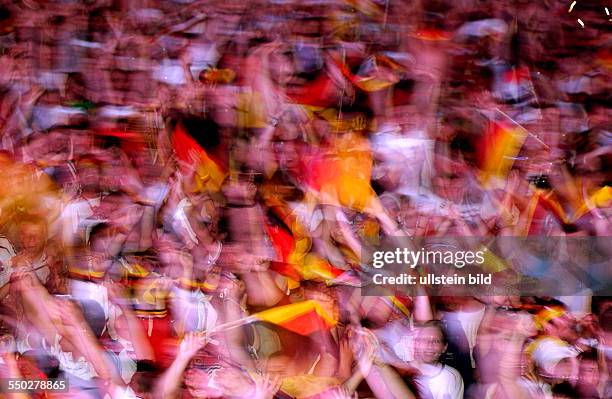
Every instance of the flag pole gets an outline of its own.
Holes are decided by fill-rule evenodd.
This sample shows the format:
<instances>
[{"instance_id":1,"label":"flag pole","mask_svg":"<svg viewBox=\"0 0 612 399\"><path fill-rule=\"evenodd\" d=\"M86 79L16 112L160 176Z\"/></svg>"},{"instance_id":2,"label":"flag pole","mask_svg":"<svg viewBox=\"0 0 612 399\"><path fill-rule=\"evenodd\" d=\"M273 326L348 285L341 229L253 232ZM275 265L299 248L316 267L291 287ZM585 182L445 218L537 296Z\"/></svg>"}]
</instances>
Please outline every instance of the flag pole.
<instances>
[{"instance_id":1,"label":"flag pole","mask_svg":"<svg viewBox=\"0 0 612 399\"><path fill-rule=\"evenodd\" d=\"M495 108L495 110L514 123L526 132L527 134L528 135L534 139L544 147L549 150L551 148L535 135L528 130L523 126L498 108Z\"/></svg>"},{"instance_id":2,"label":"flag pole","mask_svg":"<svg viewBox=\"0 0 612 399\"><path fill-rule=\"evenodd\" d=\"M237 320L235 320L221 324L212 328L211 330L207 331L210 335L211 334L222 332L243 326L249 324L258 320L256 316L251 315Z\"/></svg>"}]
</instances>

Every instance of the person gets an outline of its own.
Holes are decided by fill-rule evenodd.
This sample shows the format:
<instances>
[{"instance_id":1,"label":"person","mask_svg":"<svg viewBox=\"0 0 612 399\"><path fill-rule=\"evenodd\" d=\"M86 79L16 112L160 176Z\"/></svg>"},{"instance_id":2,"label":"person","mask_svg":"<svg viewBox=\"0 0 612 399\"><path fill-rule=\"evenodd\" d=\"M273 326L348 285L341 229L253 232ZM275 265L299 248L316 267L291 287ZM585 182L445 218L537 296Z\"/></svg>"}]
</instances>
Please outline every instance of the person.
<instances>
[{"instance_id":1,"label":"person","mask_svg":"<svg viewBox=\"0 0 612 399\"><path fill-rule=\"evenodd\" d=\"M10 259L16 255L13 246L9 240L5 236L0 236L0 300L2 300L8 293L8 285L10 278L11 267L10 266Z\"/></svg>"},{"instance_id":2,"label":"person","mask_svg":"<svg viewBox=\"0 0 612 399\"><path fill-rule=\"evenodd\" d=\"M446 350L448 346L441 328L433 322L429 322L417 327L414 336L414 366L418 373L415 379L418 391L422 397L436 399L458 399L463 398L464 390L464 384L460 374L456 369L446 365L441 362L441 356Z\"/></svg>"},{"instance_id":3,"label":"person","mask_svg":"<svg viewBox=\"0 0 612 399\"><path fill-rule=\"evenodd\" d=\"M36 276L43 285L47 285L52 280L58 280L60 271L56 269L55 259L49 258L48 253L49 249L47 243L48 235L46 221L38 217L22 217L18 226L18 252L16 256L11 259L11 266L16 269L29 267L33 270ZM53 288L49 291L54 292Z\"/></svg>"},{"instance_id":4,"label":"person","mask_svg":"<svg viewBox=\"0 0 612 399\"><path fill-rule=\"evenodd\" d=\"M576 391L579 397L587 399L598 399L603 397L605 387L607 380L605 374L605 365L602 371L602 363L599 358L597 351L582 352L578 357L579 367L577 384L576 385Z\"/></svg>"},{"instance_id":5,"label":"person","mask_svg":"<svg viewBox=\"0 0 612 399\"><path fill-rule=\"evenodd\" d=\"M61 376L70 380L70 392L46 395L61 398L253 398L346 399L350 397L403 398L543 399L574 397L610 397L610 276L612 191L609 177L612 143L609 126L610 60L609 27L603 1L570 3L492 0L368 1L179 1L23 1L2 1L0 17L0 324L1 377ZM462 245L485 254L482 266L461 261L445 269L460 277L490 272L491 286L398 287L369 297L372 272L389 273L393 267L373 268L368 255L389 245L413 251L450 250ZM442 269L428 261L413 266L414 275L439 274Z\"/></svg>"},{"instance_id":6,"label":"person","mask_svg":"<svg viewBox=\"0 0 612 399\"><path fill-rule=\"evenodd\" d=\"M575 321L562 305L553 303L543 307L536 317L536 322L539 326L541 334L534 339L525 349L533 364L535 380L542 391L550 393L558 385L568 382L574 382L578 378L579 366L577 358L582 349L581 344L577 342L578 336L575 329Z\"/></svg>"}]
</instances>

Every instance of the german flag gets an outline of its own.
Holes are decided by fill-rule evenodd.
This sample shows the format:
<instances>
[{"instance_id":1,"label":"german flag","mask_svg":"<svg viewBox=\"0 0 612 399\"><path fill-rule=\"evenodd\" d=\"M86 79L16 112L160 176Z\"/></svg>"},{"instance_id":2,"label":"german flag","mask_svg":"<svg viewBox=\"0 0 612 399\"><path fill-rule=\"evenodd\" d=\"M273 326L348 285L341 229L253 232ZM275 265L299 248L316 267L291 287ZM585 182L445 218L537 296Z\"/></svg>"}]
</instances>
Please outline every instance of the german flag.
<instances>
[{"instance_id":1,"label":"german flag","mask_svg":"<svg viewBox=\"0 0 612 399\"><path fill-rule=\"evenodd\" d=\"M297 282L304 280L314 280L329 283L341 275L344 271L333 266L325 260L311 253L306 253L304 249L308 250L310 245L306 248L297 243L293 235L288 231L280 226L265 225L267 232L273 246L277 254L281 260L271 262L270 269L288 278Z\"/></svg>"},{"instance_id":2,"label":"german flag","mask_svg":"<svg viewBox=\"0 0 612 399\"><path fill-rule=\"evenodd\" d=\"M478 157L477 161L481 172L480 176L482 184L486 187L491 185L495 179L500 179L505 180L512 167L513 163L521 149L528 133L524 128L506 118L498 120L491 120L487 131L478 144L477 143Z\"/></svg>"},{"instance_id":3,"label":"german flag","mask_svg":"<svg viewBox=\"0 0 612 399\"><path fill-rule=\"evenodd\" d=\"M369 143L364 136L355 132L335 135L330 145L322 148L317 155L310 158L308 164L304 163L304 172L305 182L313 191L318 201L324 204L344 207L356 210L361 212L369 210L376 195L370 184L373 159Z\"/></svg>"},{"instance_id":4,"label":"german flag","mask_svg":"<svg viewBox=\"0 0 612 399\"><path fill-rule=\"evenodd\" d=\"M308 300L283 306L274 307L250 316L253 321L262 321L277 325L283 328L301 335L307 336L316 332L328 330L337 324L337 321L324 309L320 303L314 300Z\"/></svg>"},{"instance_id":5,"label":"german flag","mask_svg":"<svg viewBox=\"0 0 612 399\"><path fill-rule=\"evenodd\" d=\"M390 296L384 297L386 301L388 301L393 309L395 309L405 316L410 318L411 313L409 309L410 303L411 303L410 298L402 295L394 295Z\"/></svg>"},{"instance_id":6,"label":"german flag","mask_svg":"<svg viewBox=\"0 0 612 399\"><path fill-rule=\"evenodd\" d=\"M361 64L358 72L353 74L347 65L336 59L336 64L344 76L358 88L366 92L372 92L382 90L391 86L399 81L399 73L405 68L397 62L386 56L378 54L367 59Z\"/></svg>"},{"instance_id":7,"label":"german flag","mask_svg":"<svg viewBox=\"0 0 612 399\"><path fill-rule=\"evenodd\" d=\"M610 206L612 203L612 188L607 185L599 189L589 196L579 208L574 212L573 219L575 221L579 219L588 213L595 208L604 208Z\"/></svg>"},{"instance_id":8,"label":"german flag","mask_svg":"<svg viewBox=\"0 0 612 399\"><path fill-rule=\"evenodd\" d=\"M500 88L500 95L505 101L509 101L515 103L522 103L535 100L536 96L531 77L531 73L528 67L524 66L515 66L517 67L512 67L502 73L501 76L499 90Z\"/></svg>"},{"instance_id":9,"label":"german flag","mask_svg":"<svg viewBox=\"0 0 612 399\"><path fill-rule=\"evenodd\" d=\"M527 219L523 235L525 236L539 233L538 228L539 224L533 222L540 220L542 220L547 213L551 213L557 220L561 224L568 224L569 220L563 208L557 199L553 191L549 190L535 189L534 193L528 205L527 212Z\"/></svg>"},{"instance_id":10,"label":"german flag","mask_svg":"<svg viewBox=\"0 0 612 399\"><path fill-rule=\"evenodd\" d=\"M302 277L297 266L289 262L288 261L295 249L295 241L292 235L285 229L279 226L275 226L268 224L266 224L265 228L274 249L279 259L280 260L270 262L270 269L278 273L295 281L301 281Z\"/></svg>"},{"instance_id":11,"label":"german flag","mask_svg":"<svg viewBox=\"0 0 612 399\"><path fill-rule=\"evenodd\" d=\"M288 95L292 102L308 107L312 108L312 111L321 110L330 107L335 106L337 102L334 95L337 89L331 78L325 73L321 73L311 82L299 87L288 87Z\"/></svg>"},{"instance_id":12,"label":"german flag","mask_svg":"<svg viewBox=\"0 0 612 399\"><path fill-rule=\"evenodd\" d=\"M329 285L335 280L342 275L346 271L335 267L326 260L313 253L308 253L304 259L302 269L302 275L305 280L313 280L325 282Z\"/></svg>"},{"instance_id":13,"label":"german flag","mask_svg":"<svg viewBox=\"0 0 612 399\"><path fill-rule=\"evenodd\" d=\"M215 192L219 191L227 175L226 169L222 166L220 161L213 158L188 131L183 122L177 123L172 139L172 145L177 158L184 162L196 168L195 179L195 183L197 191L210 191ZM200 132L203 134L209 133L207 132Z\"/></svg>"}]
</instances>

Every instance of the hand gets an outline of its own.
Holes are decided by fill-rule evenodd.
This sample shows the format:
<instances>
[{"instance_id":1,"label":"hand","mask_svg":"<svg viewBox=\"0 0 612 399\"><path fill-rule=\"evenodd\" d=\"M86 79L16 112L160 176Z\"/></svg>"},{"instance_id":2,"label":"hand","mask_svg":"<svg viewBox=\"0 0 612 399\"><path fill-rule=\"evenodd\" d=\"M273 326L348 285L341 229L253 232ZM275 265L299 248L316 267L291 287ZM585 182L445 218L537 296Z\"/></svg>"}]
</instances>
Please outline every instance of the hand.
<instances>
[{"instance_id":1,"label":"hand","mask_svg":"<svg viewBox=\"0 0 612 399\"><path fill-rule=\"evenodd\" d=\"M57 306L49 306L50 310L54 310L58 312L58 315L64 325L77 328L82 332L86 332L88 327L81 316L80 318L80 310L75 303L71 300L66 300L63 299L54 301ZM49 312L53 314L53 311Z\"/></svg>"},{"instance_id":2,"label":"hand","mask_svg":"<svg viewBox=\"0 0 612 399\"><path fill-rule=\"evenodd\" d=\"M16 359L14 354L15 348L14 338L11 335L0 337L0 377L5 378L20 378L19 370Z\"/></svg>"},{"instance_id":3,"label":"hand","mask_svg":"<svg viewBox=\"0 0 612 399\"><path fill-rule=\"evenodd\" d=\"M201 349L209 342L209 338L206 332L188 332L184 337L180 345L178 354L186 359L190 359Z\"/></svg>"},{"instance_id":4,"label":"hand","mask_svg":"<svg viewBox=\"0 0 612 399\"><path fill-rule=\"evenodd\" d=\"M277 375L273 377L268 373L264 373L264 374L255 378L255 383L254 392L252 397L255 399L272 399L278 390L280 389L281 383L279 376Z\"/></svg>"},{"instance_id":5,"label":"hand","mask_svg":"<svg viewBox=\"0 0 612 399\"><path fill-rule=\"evenodd\" d=\"M348 336L344 336L339 343L339 358L338 373L339 377L343 379L347 379L350 377L352 370L353 354Z\"/></svg>"},{"instance_id":6,"label":"hand","mask_svg":"<svg viewBox=\"0 0 612 399\"><path fill-rule=\"evenodd\" d=\"M268 270L269 266L269 260L256 254L251 254L246 252L241 245L232 248L228 248L226 253L227 257L224 258L225 270L238 274L242 273L257 272L262 272Z\"/></svg>"},{"instance_id":7,"label":"hand","mask_svg":"<svg viewBox=\"0 0 612 399\"><path fill-rule=\"evenodd\" d=\"M13 288L21 291L30 289L34 287L35 283L33 279L37 277L31 275L34 273L28 268L21 267L19 268L13 269L10 278Z\"/></svg>"},{"instance_id":8,"label":"hand","mask_svg":"<svg viewBox=\"0 0 612 399\"><path fill-rule=\"evenodd\" d=\"M352 341L352 347L355 359L357 359L357 363L360 371L364 376L368 375L374 362L375 361L379 346L378 340L374 334L370 330L360 327L351 329Z\"/></svg>"},{"instance_id":9,"label":"hand","mask_svg":"<svg viewBox=\"0 0 612 399\"><path fill-rule=\"evenodd\" d=\"M220 276L218 288L224 299L229 298L233 299L240 303L244 295L246 288L244 282L230 275L224 273Z\"/></svg>"},{"instance_id":10,"label":"hand","mask_svg":"<svg viewBox=\"0 0 612 399\"><path fill-rule=\"evenodd\" d=\"M13 257L10 261L12 266L15 271L15 272L20 271L24 271L31 268L32 266L30 258L25 254L21 253Z\"/></svg>"}]
</instances>

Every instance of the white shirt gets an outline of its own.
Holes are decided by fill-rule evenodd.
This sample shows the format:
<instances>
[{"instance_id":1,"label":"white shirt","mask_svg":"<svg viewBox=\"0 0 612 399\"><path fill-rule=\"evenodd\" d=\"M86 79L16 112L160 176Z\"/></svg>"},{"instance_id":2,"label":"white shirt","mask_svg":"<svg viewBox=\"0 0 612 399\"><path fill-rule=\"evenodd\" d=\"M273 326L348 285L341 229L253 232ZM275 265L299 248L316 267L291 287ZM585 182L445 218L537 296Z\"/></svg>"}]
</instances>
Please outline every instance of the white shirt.
<instances>
[{"instance_id":1,"label":"white shirt","mask_svg":"<svg viewBox=\"0 0 612 399\"><path fill-rule=\"evenodd\" d=\"M43 340L43 347L59 361L60 369L84 380L90 380L93 378L98 376L93 366L84 357L74 358L72 352L65 352L60 345L61 336L56 333L54 345L49 345Z\"/></svg>"},{"instance_id":2,"label":"white shirt","mask_svg":"<svg viewBox=\"0 0 612 399\"><path fill-rule=\"evenodd\" d=\"M457 370L449 366L441 364L432 365L426 364L418 367L422 374L416 378L417 385L425 388L425 392L421 393L428 397L429 392L432 399L463 399L464 385L461 376Z\"/></svg>"},{"instance_id":3,"label":"white shirt","mask_svg":"<svg viewBox=\"0 0 612 399\"><path fill-rule=\"evenodd\" d=\"M452 312L454 316L459 322L466 336L469 346L471 362L473 367L475 367L475 361L473 357L473 351L476 344L476 340L479 327L484 315L485 311L485 306L475 311L460 311Z\"/></svg>"}]
</instances>

